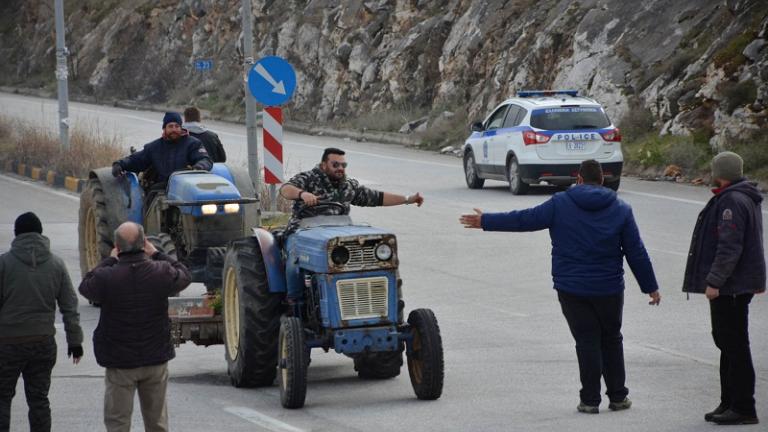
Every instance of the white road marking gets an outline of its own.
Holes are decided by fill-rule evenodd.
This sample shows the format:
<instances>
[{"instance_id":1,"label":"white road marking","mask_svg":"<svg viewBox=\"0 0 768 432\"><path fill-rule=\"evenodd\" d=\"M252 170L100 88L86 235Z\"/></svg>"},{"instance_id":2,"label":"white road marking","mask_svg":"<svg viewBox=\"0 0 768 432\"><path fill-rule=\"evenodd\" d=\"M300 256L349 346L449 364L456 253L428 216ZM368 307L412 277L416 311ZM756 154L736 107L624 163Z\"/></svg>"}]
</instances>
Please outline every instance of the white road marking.
<instances>
[{"instance_id":1,"label":"white road marking","mask_svg":"<svg viewBox=\"0 0 768 432\"><path fill-rule=\"evenodd\" d=\"M79 196L75 196L64 192L58 191L50 187L46 184L35 181L34 180L26 181L19 180L9 176L2 174L0 174L3 180L18 184L35 188L39 190L73 200L79 202Z\"/></svg>"},{"instance_id":2,"label":"white road marking","mask_svg":"<svg viewBox=\"0 0 768 432\"><path fill-rule=\"evenodd\" d=\"M223 410L268 430L276 432L305 432L303 430L266 415L252 409L244 407L227 407Z\"/></svg>"},{"instance_id":3,"label":"white road marking","mask_svg":"<svg viewBox=\"0 0 768 432\"><path fill-rule=\"evenodd\" d=\"M689 255L686 253L678 252L666 250L651 248L646 246L646 249L649 251L668 254L682 257L686 257Z\"/></svg>"},{"instance_id":4,"label":"white road marking","mask_svg":"<svg viewBox=\"0 0 768 432\"><path fill-rule=\"evenodd\" d=\"M701 206L706 206L707 202L688 199L674 197L670 197L663 195L641 192L634 191L623 189L619 192L658 199L662 199L685 203ZM762 213L768 216L768 210L763 210Z\"/></svg>"}]
</instances>

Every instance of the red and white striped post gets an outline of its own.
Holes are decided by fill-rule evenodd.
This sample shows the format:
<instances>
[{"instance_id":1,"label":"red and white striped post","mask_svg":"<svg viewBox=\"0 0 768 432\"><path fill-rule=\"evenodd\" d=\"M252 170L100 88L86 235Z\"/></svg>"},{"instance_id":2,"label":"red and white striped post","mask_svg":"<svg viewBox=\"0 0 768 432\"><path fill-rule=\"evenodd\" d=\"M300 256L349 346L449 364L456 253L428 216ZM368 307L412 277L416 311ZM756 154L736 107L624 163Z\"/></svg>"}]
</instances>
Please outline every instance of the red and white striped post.
<instances>
[{"instance_id":1,"label":"red and white striped post","mask_svg":"<svg viewBox=\"0 0 768 432\"><path fill-rule=\"evenodd\" d=\"M277 193L276 185L284 182L283 155L283 124L282 109L279 107L266 107L262 115L263 127L264 163L264 171L265 183L270 185L271 206L271 211L276 211Z\"/></svg>"}]
</instances>

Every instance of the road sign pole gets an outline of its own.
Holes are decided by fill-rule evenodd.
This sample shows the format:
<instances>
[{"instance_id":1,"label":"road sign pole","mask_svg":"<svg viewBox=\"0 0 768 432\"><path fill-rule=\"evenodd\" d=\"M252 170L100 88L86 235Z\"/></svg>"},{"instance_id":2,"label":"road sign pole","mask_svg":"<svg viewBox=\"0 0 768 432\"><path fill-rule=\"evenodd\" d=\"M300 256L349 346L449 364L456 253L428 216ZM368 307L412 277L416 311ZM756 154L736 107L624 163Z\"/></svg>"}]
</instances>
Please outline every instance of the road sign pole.
<instances>
[{"instance_id":1,"label":"road sign pole","mask_svg":"<svg viewBox=\"0 0 768 432\"><path fill-rule=\"evenodd\" d=\"M244 67L244 88L245 94L247 141L248 155L248 171L256 191L257 197L261 195L262 188L261 176L258 155L258 146L255 101L249 89L248 82L248 74L254 63L253 53L252 18L252 9L250 0L242 0L242 23L243 31ZM260 226L260 216L257 221Z\"/></svg>"},{"instance_id":2,"label":"road sign pole","mask_svg":"<svg viewBox=\"0 0 768 432\"><path fill-rule=\"evenodd\" d=\"M57 62L55 75L58 81L59 123L60 137L60 146L63 151L69 151L69 135L68 100L68 69L67 62L68 50L65 44L65 32L63 0L55 0L55 18L56 40L56 54Z\"/></svg>"}]
</instances>

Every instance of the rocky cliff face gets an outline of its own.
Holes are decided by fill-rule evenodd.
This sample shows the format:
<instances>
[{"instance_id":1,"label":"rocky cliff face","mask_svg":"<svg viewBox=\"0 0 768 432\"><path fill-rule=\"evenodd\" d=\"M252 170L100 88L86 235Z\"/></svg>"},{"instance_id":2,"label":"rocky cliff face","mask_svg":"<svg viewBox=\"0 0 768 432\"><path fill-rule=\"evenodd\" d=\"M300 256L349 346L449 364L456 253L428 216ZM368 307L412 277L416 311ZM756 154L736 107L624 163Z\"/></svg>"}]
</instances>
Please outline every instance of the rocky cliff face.
<instances>
[{"instance_id":1,"label":"rocky cliff face","mask_svg":"<svg viewBox=\"0 0 768 432\"><path fill-rule=\"evenodd\" d=\"M651 110L658 128L678 134L705 129L715 146L734 136L739 137L768 126L768 3L764 0L538 0L446 0L424 1L253 0L255 58L276 54L289 60L297 70L298 88L289 108L292 118L322 123L373 112L426 111L438 106L459 107L470 118L481 118L494 105L521 89L576 88L602 102L615 120L642 108ZM240 0L65 0L72 93L104 101L123 99L158 103L197 104L218 112L240 112L243 94ZM5 0L0 7L0 85L55 87L53 2L46 0ZM209 72L194 71L194 59L214 59L214 69Z\"/></svg>"}]
</instances>

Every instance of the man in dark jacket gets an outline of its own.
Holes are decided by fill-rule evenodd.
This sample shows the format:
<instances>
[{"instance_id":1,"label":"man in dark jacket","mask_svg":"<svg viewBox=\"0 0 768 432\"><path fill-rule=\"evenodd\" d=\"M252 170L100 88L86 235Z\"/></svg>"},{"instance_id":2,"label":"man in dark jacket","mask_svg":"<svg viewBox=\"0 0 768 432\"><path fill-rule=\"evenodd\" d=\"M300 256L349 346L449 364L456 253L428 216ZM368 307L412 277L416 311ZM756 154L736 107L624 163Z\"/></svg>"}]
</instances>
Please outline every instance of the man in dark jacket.
<instances>
[{"instance_id":1,"label":"man in dark jacket","mask_svg":"<svg viewBox=\"0 0 768 432\"><path fill-rule=\"evenodd\" d=\"M127 221L119 226L114 235L115 248L112 254L86 275L78 288L83 296L101 305L101 314L93 338L97 363L106 368L104 408L104 420L107 431L130 431L134 394L138 390L145 431L168 431L166 392L168 375L167 362L176 356L170 337L170 324L168 318L168 297L186 288L191 283L191 276L186 267L156 249L146 240L141 226Z\"/></svg>"},{"instance_id":2,"label":"man in dark jacket","mask_svg":"<svg viewBox=\"0 0 768 432\"><path fill-rule=\"evenodd\" d=\"M651 296L651 305L660 304L660 295L651 262L641 239L630 206L618 198L615 192L603 186L602 168L596 160L586 160L580 166L577 185L534 208L506 213L484 213L475 208L476 214L462 216L459 221L468 228L481 228L486 231L532 231L549 229L552 245L552 276L562 310L576 343L581 383L579 412L598 414L600 401L601 374L605 380L610 410L628 409L631 405L625 383L625 368L623 354L623 338L621 332L624 284L623 273L623 260L625 256L643 292Z\"/></svg>"},{"instance_id":3,"label":"man in dark jacket","mask_svg":"<svg viewBox=\"0 0 768 432\"><path fill-rule=\"evenodd\" d=\"M62 314L69 354L76 365L83 354L82 343L83 335L79 324L78 301L63 260L50 252L49 238L42 236L42 224L34 213L29 212L21 215L15 220L14 231L15 237L10 251L0 256L0 431L9 431L11 402L15 393L18 377L22 375L29 412L28 416L31 432L51 431L51 415L48 393L51 382L51 373L57 358L54 321L57 303Z\"/></svg>"},{"instance_id":4,"label":"man in dark jacket","mask_svg":"<svg viewBox=\"0 0 768 432\"><path fill-rule=\"evenodd\" d=\"M145 199L145 211L147 211L154 198L165 191L168 179L173 172L185 169L190 169L210 171L212 167L212 162L203 144L182 128L182 122L180 114L173 112L166 112L163 119L163 136L145 145L143 149L113 163L112 170L113 177L121 177L126 171L135 172L147 171L145 177L150 172L149 179L145 178L148 184Z\"/></svg>"},{"instance_id":5,"label":"man in dark jacket","mask_svg":"<svg viewBox=\"0 0 768 432\"><path fill-rule=\"evenodd\" d=\"M748 333L748 308L754 294L764 292L766 288L766 266L763 245L763 235L761 205L763 198L755 185L743 179L743 162L740 156L731 152L723 152L714 157L712 163L712 176L714 185L713 196L699 215L693 234L685 274L683 291L691 293L704 293L710 302L712 333L715 344L720 351L720 375L721 393L719 407L705 415L705 420L721 424L758 424L754 400L755 378Z\"/></svg>"},{"instance_id":6,"label":"man in dark jacket","mask_svg":"<svg viewBox=\"0 0 768 432\"><path fill-rule=\"evenodd\" d=\"M226 162L226 153L220 140L217 134L205 127L201 122L201 115L199 109L195 107L189 107L184 110L184 128L188 131L191 136L196 138L202 142L208 153L210 158L214 163L221 162Z\"/></svg>"}]
</instances>

